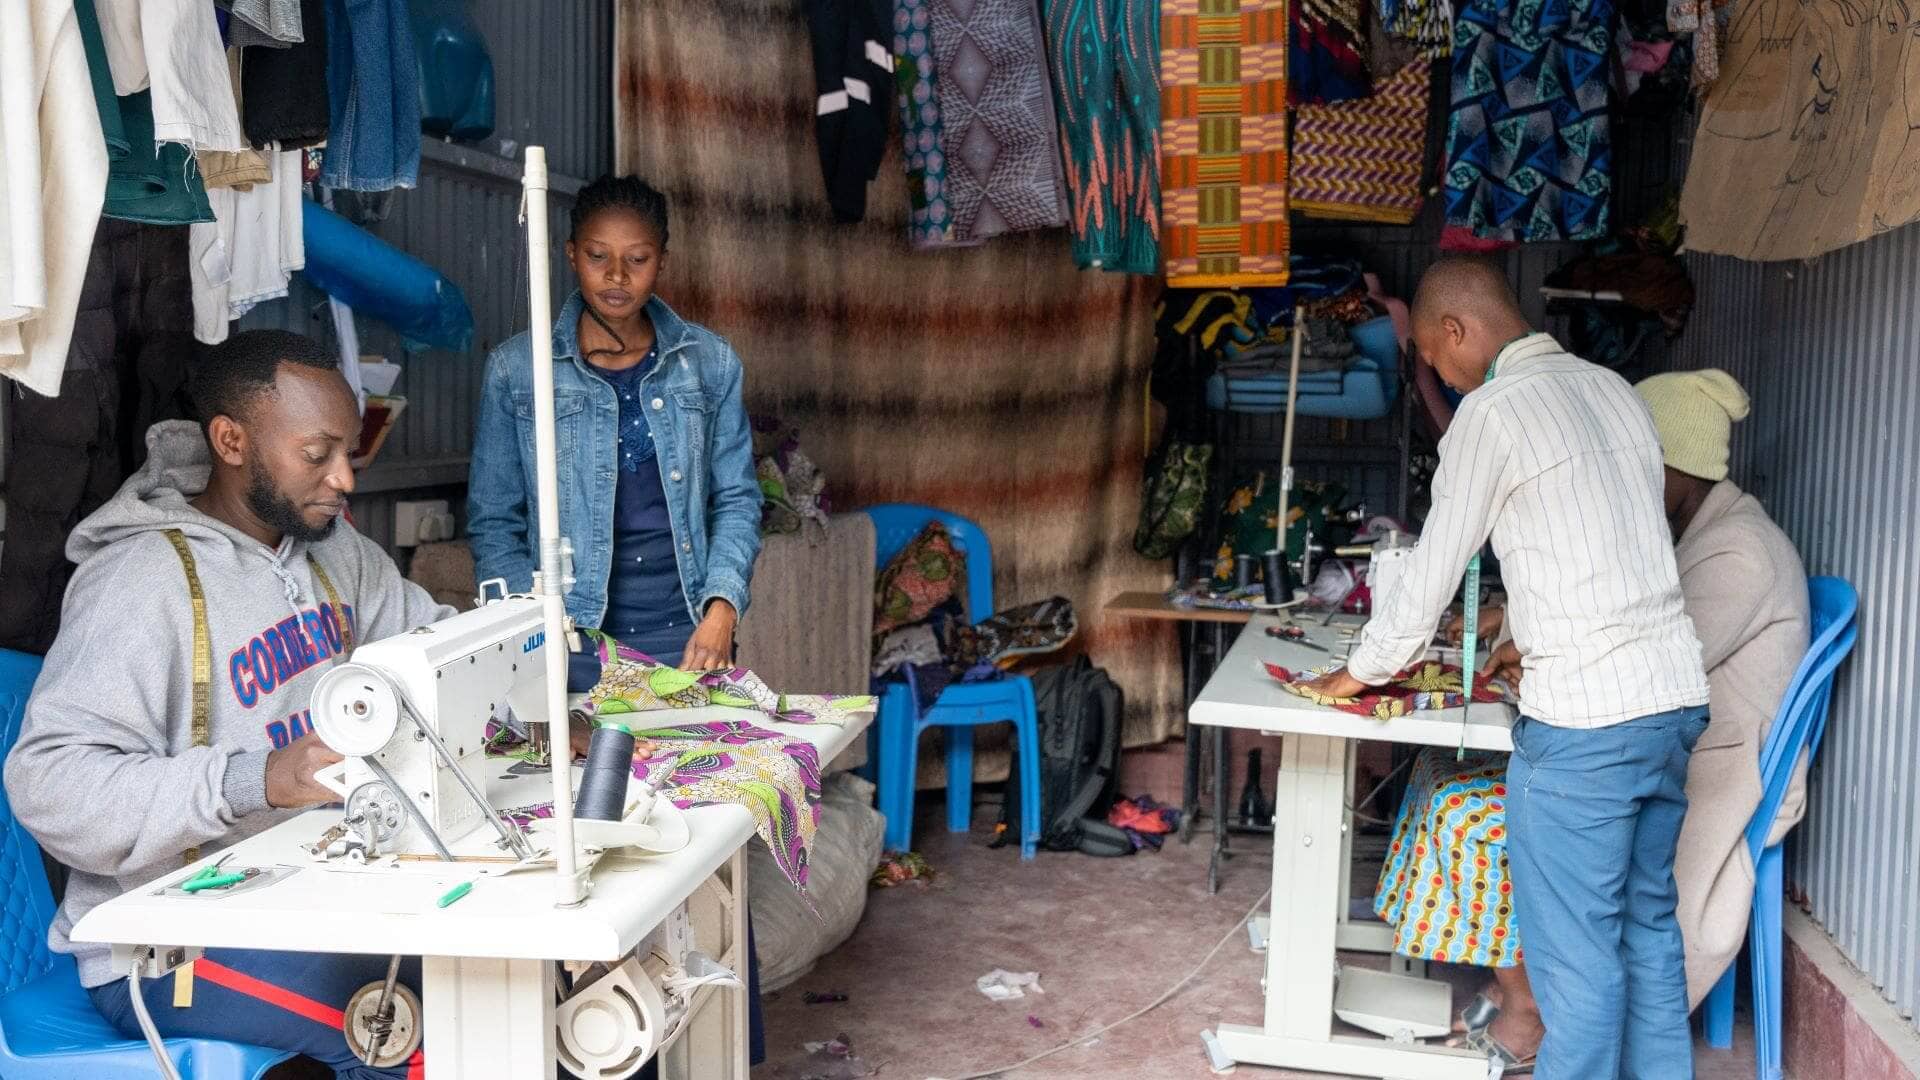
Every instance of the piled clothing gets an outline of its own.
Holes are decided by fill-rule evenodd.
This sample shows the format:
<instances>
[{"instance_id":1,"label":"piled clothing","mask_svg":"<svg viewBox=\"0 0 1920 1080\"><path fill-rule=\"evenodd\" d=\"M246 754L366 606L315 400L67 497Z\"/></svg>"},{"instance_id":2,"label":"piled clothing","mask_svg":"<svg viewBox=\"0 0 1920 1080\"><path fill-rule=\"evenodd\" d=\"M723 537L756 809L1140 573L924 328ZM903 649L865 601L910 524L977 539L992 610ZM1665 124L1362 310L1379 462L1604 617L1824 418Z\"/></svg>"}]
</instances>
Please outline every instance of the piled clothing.
<instances>
[{"instance_id":1,"label":"piled clothing","mask_svg":"<svg viewBox=\"0 0 1920 1080\"><path fill-rule=\"evenodd\" d=\"M831 506L825 488L825 478L818 468L800 449L798 431L769 416L753 416L751 420L756 475L763 497L761 535L773 535L800 532L811 527L810 533L816 540L824 538Z\"/></svg>"}]
</instances>

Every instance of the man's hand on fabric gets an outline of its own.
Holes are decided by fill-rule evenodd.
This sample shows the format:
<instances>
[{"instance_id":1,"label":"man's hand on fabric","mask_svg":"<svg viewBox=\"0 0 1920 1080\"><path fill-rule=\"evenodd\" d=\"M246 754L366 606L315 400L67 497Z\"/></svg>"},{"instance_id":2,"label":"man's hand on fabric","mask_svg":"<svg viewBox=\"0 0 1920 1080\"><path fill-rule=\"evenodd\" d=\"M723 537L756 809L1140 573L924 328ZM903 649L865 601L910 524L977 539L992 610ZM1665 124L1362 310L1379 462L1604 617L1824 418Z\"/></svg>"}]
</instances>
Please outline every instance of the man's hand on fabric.
<instances>
[{"instance_id":1,"label":"man's hand on fabric","mask_svg":"<svg viewBox=\"0 0 1920 1080\"><path fill-rule=\"evenodd\" d=\"M587 754L593 730L591 722L581 714L576 712L571 714L569 727L570 749L575 759L584 758ZM633 753L633 760L644 760L652 756L656 746L647 740L636 738Z\"/></svg>"},{"instance_id":2,"label":"man's hand on fabric","mask_svg":"<svg viewBox=\"0 0 1920 1080\"><path fill-rule=\"evenodd\" d=\"M1498 635L1504 620L1504 609L1500 607L1488 607L1479 611L1478 619L1477 640L1484 641L1490 640ZM1460 645L1464 637L1464 614L1458 612L1450 616L1443 630L1444 639L1454 645Z\"/></svg>"},{"instance_id":3,"label":"man's hand on fabric","mask_svg":"<svg viewBox=\"0 0 1920 1080\"><path fill-rule=\"evenodd\" d=\"M715 598L708 606L704 617L687 644L680 667L684 671L713 671L731 668L734 631L737 624L737 611L727 600Z\"/></svg>"},{"instance_id":4,"label":"man's hand on fabric","mask_svg":"<svg viewBox=\"0 0 1920 1080\"><path fill-rule=\"evenodd\" d=\"M283 809L298 809L340 801L340 795L316 781L314 775L317 771L343 761L342 756L326 745L316 733L310 732L284 748L272 751L268 756L265 776L267 800L270 806Z\"/></svg>"},{"instance_id":5,"label":"man's hand on fabric","mask_svg":"<svg viewBox=\"0 0 1920 1080\"><path fill-rule=\"evenodd\" d=\"M1345 667L1300 685L1315 693L1329 697L1342 699L1359 697L1370 689L1366 684L1349 674Z\"/></svg>"}]
</instances>

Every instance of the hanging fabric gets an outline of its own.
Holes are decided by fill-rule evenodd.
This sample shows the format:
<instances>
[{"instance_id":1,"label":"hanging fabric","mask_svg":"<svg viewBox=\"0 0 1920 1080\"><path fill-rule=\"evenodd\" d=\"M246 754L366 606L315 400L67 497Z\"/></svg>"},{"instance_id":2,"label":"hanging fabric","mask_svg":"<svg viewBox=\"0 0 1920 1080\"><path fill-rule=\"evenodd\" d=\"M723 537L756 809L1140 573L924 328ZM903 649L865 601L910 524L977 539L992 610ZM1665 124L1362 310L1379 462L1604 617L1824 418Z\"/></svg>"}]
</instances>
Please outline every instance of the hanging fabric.
<instances>
[{"instance_id":1,"label":"hanging fabric","mask_svg":"<svg viewBox=\"0 0 1920 1080\"><path fill-rule=\"evenodd\" d=\"M882 42L890 42L888 0L808 0L806 7L816 87L815 132L828 201L836 221L853 224L865 218L867 185L876 178L887 147L894 88L893 53Z\"/></svg>"},{"instance_id":2,"label":"hanging fabric","mask_svg":"<svg viewBox=\"0 0 1920 1080\"><path fill-rule=\"evenodd\" d=\"M410 19L404 0L328 0L325 10L328 43L326 86L331 112L320 183L330 188L358 191L384 191L395 187L412 188L417 184L421 137L418 71Z\"/></svg>"},{"instance_id":3,"label":"hanging fabric","mask_svg":"<svg viewBox=\"0 0 1920 1080\"><path fill-rule=\"evenodd\" d=\"M1399 225L1411 224L1422 205L1432 64L1420 59L1378 82L1371 97L1327 105L1299 107L1296 111L1291 197L1294 207L1308 216Z\"/></svg>"},{"instance_id":4,"label":"hanging fabric","mask_svg":"<svg viewBox=\"0 0 1920 1080\"><path fill-rule=\"evenodd\" d=\"M1076 265L1086 268L1147 275L1159 273L1160 152L1159 11L1153 0L1045 0L1044 12L1054 98L1060 128Z\"/></svg>"},{"instance_id":5,"label":"hanging fabric","mask_svg":"<svg viewBox=\"0 0 1920 1080\"><path fill-rule=\"evenodd\" d=\"M1293 0L1289 77L1289 99L1295 106L1324 104L1366 98L1372 91L1372 77L1365 52L1367 43L1362 21L1364 0Z\"/></svg>"},{"instance_id":6,"label":"hanging fabric","mask_svg":"<svg viewBox=\"0 0 1920 1080\"><path fill-rule=\"evenodd\" d=\"M1242 287L1286 284L1289 264L1287 116L1289 48L1288 0L1247 0L1236 7L1211 0L1165 0L1162 6L1162 242L1167 282L1170 287Z\"/></svg>"}]
</instances>

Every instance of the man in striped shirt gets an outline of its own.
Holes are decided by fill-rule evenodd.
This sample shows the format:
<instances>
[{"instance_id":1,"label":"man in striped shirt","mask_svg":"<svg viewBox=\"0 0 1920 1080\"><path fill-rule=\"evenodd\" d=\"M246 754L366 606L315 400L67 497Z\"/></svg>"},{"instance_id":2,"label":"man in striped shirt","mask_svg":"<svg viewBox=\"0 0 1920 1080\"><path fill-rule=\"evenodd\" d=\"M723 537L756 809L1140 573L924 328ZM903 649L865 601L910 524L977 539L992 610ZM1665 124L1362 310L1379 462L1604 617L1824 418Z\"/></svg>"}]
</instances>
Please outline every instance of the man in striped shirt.
<instances>
[{"instance_id":1,"label":"man in striped shirt","mask_svg":"<svg viewBox=\"0 0 1920 1080\"><path fill-rule=\"evenodd\" d=\"M1568 354L1549 335L1532 333L1504 276L1480 260L1446 259L1434 265L1421 281L1412 312L1415 343L1445 382L1466 394L1445 436L1422 538L1394 590L1382 597L1346 668L1316 681L1314 690L1344 698L1384 683L1424 653L1470 559L1491 539L1509 595L1507 614L1525 672L1507 784L1508 850L1524 952L1547 1030L1536 1075L1599 1080L1627 1077L1686 1080L1692 1073L1682 942L1675 916L1674 850L1684 813L1687 762L1705 725L1708 690L1699 643L1685 611L1663 500L1663 454L1646 406L1620 376Z\"/></svg>"}]
</instances>

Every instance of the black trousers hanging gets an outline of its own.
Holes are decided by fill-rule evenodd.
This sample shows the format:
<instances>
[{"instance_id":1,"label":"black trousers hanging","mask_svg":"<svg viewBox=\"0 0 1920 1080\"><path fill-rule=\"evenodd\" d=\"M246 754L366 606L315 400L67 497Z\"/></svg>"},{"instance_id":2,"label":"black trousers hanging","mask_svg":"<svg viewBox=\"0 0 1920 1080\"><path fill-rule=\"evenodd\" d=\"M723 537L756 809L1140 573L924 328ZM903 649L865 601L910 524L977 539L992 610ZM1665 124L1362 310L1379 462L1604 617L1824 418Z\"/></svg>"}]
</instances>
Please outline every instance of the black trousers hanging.
<instances>
[{"instance_id":1,"label":"black trousers hanging","mask_svg":"<svg viewBox=\"0 0 1920 1080\"><path fill-rule=\"evenodd\" d=\"M11 411L5 472L6 540L0 551L0 647L43 654L58 632L61 601L72 570L64 551L68 535L81 519L100 507L145 460L145 432L152 423L191 415L184 382L195 349L186 226L154 226L103 218L96 233L59 396L48 398L9 382Z\"/></svg>"}]
</instances>

